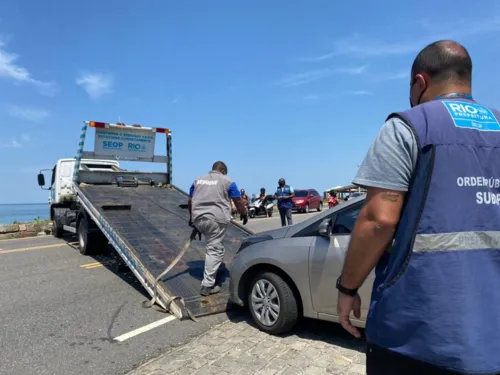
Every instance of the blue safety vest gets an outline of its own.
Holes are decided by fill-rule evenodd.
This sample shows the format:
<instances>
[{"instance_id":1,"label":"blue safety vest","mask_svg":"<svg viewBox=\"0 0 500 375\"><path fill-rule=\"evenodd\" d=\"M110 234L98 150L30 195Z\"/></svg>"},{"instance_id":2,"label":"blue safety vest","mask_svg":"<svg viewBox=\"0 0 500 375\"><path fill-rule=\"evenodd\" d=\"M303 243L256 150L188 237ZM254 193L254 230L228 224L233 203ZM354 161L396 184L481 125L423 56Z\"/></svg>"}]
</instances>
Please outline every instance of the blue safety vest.
<instances>
[{"instance_id":1,"label":"blue safety vest","mask_svg":"<svg viewBox=\"0 0 500 375\"><path fill-rule=\"evenodd\" d=\"M420 105L406 112L393 114L388 118L399 117L412 128L417 140L419 151L417 163L390 253L386 252L377 266L370 310L368 315L366 333L368 342L397 353L438 366L463 373L486 374L500 373L500 124L500 112L477 104L469 97L442 98Z\"/></svg>"},{"instance_id":2,"label":"blue safety vest","mask_svg":"<svg viewBox=\"0 0 500 375\"><path fill-rule=\"evenodd\" d=\"M278 208L289 209L293 208L293 203L291 198L287 198L289 199L284 199L278 200ZM289 185L285 185L282 189L282 187L278 186L276 193L278 197L284 196L288 196L292 193L291 192Z\"/></svg>"}]
</instances>

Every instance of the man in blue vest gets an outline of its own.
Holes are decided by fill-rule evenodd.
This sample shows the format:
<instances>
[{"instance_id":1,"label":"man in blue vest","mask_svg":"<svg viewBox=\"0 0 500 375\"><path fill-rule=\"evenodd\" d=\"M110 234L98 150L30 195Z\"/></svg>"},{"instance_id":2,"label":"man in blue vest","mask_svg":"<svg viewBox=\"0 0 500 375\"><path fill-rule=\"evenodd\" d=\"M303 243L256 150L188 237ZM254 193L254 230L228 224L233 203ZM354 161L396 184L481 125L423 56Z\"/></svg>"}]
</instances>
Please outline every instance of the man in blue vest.
<instances>
[{"instance_id":1,"label":"man in blue vest","mask_svg":"<svg viewBox=\"0 0 500 375\"><path fill-rule=\"evenodd\" d=\"M466 49L454 41L439 41L428 46L419 53L412 66L410 88L411 109L405 112L391 114L371 146L353 182L367 188L367 197L354 228L341 277L337 281L339 319L344 328L358 338L359 333L349 320L350 311L359 318L361 301L357 290L375 266L375 281L366 325L368 375L417 374L500 374L500 193L500 112L476 103L471 94L472 61Z\"/></svg>"},{"instance_id":2,"label":"man in blue vest","mask_svg":"<svg viewBox=\"0 0 500 375\"><path fill-rule=\"evenodd\" d=\"M278 201L278 207L280 214L282 226L283 227L287 225L293 225L292 217L292 213L293 203L292 199L295 195L294 190L292 186L286 185L285 178L280 178L277 185L279 185L275 194L275 197Z\"/></svg>"}]
</instances>

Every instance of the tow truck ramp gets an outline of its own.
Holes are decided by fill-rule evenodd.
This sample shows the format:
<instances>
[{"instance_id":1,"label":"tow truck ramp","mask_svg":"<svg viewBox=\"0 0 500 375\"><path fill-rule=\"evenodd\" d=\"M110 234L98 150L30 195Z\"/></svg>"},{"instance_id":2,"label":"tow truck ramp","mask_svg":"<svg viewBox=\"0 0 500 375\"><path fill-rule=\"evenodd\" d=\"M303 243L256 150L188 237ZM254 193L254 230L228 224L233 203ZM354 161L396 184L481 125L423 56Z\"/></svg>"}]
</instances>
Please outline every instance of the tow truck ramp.
<instances>
[{"instance_id":1,"label":"tow truck ramp","mask_svg":"<svg viewBox=\"0 0 500 375\"><path fill-rule=\"evenodd\" d=\"M252 233L236 223L231 222L228 226L224 242L225 250L224 265L217 276L217 282L221 287L220 293L206 297L200 295L201 282L203 278L205 255L205 240L194 240L186 253L165 276L156 282L157 277L162 274L183 249L189 239L192 229L188 226L189 214L187 207L188 197L186 193L171 184L172 169L171 136L169 129L155 128L145 128L135 125L130 127L119 124L84 122L77 155L73 188L81 207L105 236L151 296L156 296L156 303L180 319L202 316L226 311L229 307L229 270L234 256L242 241ZM96 148L99 147L100 153L83 151L86 130L86 126L99 128L99 140L113 135L113 142L121 142L125 146L135 131L145 139L150 134L163 133L167 135L167 157L154 155L144 156L144 152L138 157L130 159L130 145L126 153L115 150L112 156L102 150L106 150L96 137ZM106 171L93 172L79 169L81 157L99 159L162 162L167 164L167 173L151 172Z\"/></svg>"}]
</instances>

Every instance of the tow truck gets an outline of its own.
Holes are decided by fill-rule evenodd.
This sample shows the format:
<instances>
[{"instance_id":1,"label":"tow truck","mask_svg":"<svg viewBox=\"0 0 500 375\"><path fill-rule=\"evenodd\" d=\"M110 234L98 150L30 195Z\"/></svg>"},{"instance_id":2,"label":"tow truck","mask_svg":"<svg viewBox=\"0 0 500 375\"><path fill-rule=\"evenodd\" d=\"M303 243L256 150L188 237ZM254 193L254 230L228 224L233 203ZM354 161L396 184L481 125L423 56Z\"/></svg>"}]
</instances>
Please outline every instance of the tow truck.
<instances>
[{"instance_id":1,"label":"tow truck","mask_svg":"<svg viewBox=\"0 0 500 375\"><path fill-rule=\"evenodd\" d=\"M172 184L172 135L169 129L90 121L85 121L82 127L76 155L74 159L59 159L52 170L42 170L38 175L38 184L49 192L50 217L53 222L52 234L56 237L61 237L66 233L77 234L80 253L84 255L97 255L107 250L110 244L116 251L160 308L173 314L179 319L193 318L225 311L230 307L228 288L229 284L228 269L241 242L253 233L234 221L229 224L224 242L225 250L225 270L219 276L221 293L203 298L199 293L203 273L205 256L204 241L193 241L187 252L183 254L192 230L188 225L189 217L187 206L188 196L186 192ZM120 161L161 163L166 165L166 172L127 171L121 168ZM166 155L154 155L157 135L165 135ZM88 128L95 129L94 150L83 151ZM52 171L50 186L46 187L45 174ZM171 266L170 271L165 275L165 270Z\"/></svg>"}]
</instances>

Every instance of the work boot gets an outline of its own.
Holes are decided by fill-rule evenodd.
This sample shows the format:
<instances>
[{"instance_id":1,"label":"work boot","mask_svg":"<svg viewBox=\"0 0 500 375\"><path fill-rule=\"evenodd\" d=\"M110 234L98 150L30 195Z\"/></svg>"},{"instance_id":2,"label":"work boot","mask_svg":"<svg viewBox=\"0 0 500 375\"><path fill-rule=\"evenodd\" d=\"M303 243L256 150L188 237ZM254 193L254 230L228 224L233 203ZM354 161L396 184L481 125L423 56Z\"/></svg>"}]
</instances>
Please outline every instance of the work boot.
<instances>
[{"instance_id":1,"label":"work boot","mask_svg":"<svg viewBox=\"0 0 500 375\"><path fill-rule=\"evenodd\" d=\"M221 288L217 285L210 287L202 286L200 292L201 295L203 296L207 296L219 293Z\"/></svg>"}]
</instances>

